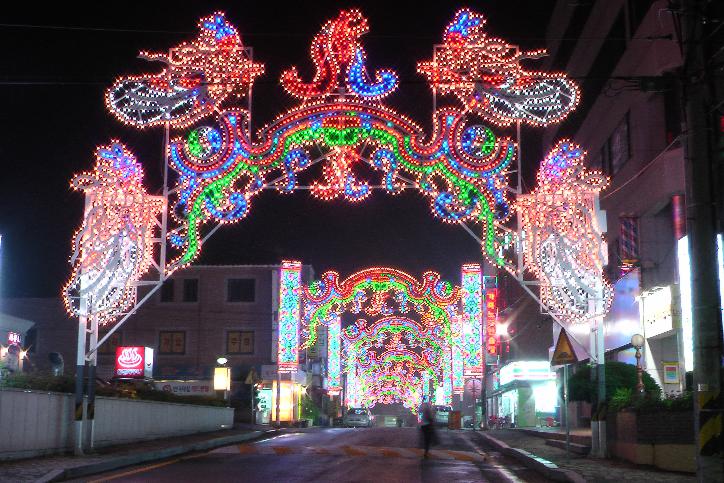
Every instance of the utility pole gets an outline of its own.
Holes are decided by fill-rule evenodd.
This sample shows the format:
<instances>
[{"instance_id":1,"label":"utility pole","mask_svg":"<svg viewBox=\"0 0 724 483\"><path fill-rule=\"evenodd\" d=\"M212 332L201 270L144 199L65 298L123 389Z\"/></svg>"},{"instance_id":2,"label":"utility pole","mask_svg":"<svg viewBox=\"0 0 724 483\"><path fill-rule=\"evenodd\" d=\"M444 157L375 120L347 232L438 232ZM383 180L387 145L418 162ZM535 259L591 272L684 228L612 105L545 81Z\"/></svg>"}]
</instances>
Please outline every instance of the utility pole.
<instances>
[{"instance_id":1,"label":"utility pole","mask_svg":"<svg viewBox=\"0 0 724 483\"><path fill-rule=\"evenodd\" d=\"M714 125L711 116L713 102L712 89L713 75L705 54L710 22L706 18L707 8L712 9L715 2L703 0L682 0L681 26L684 61L682 85L683 130L685 134L687 227L691 270L691 279L694 371L693 378L697 473L698 481L724 481L724 469L722 463L722 336L721 303L718 288L716 245L716 172L712 154Z\"/></svg>"}]
</instances>

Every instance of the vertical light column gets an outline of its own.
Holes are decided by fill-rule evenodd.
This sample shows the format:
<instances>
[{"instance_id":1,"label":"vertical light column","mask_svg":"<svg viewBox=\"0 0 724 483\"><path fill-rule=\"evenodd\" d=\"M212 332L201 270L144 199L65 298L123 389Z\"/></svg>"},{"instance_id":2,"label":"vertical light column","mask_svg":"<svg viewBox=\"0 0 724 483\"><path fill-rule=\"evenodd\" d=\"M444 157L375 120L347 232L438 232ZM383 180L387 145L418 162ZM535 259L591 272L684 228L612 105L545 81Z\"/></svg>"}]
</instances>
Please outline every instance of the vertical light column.
<instances>
[{"instance_id":1,"label":"vertical light column","mask_svg":"<svg viewBox=\"0 0 724 483\"><path fill-rule=\"evenodd\" d=\"M453 394L460 395L464 393L464 378L463 369L464 365L463 358L463 349L464 341L463 337L462 320L459 315L455 315L452 319L453 342L451 347L452 353L452 385Z\"/></svg>"},{"instance_id":2,"label":"vertical light column","mask_svg":"<svg viewBox=\"0 0 724 483\"><path fill-rule=\"evenodd\" d=\"M335 316L328 326L327 361L327 386L329 395L339 394L341 390L341 373L340 350L341 328L340 316Z\"/></svg>"},{"instance_id":3,"label":"vertical light column","mask_svg":"<svg viewBox=\"0 0 724 483\"><path fill-rule=\"evenodd\" d=\"M299 360L299 333L301 289L301 261L283 261L280 268L279 297L278 354L278 369L280 373L296 371Z\"/></svg>"},{"instance_id":4,"label":"vertical light column","mask_svg":"<svg viewBox=\"0 0 724 483\"><path fill-rule=\"evenodd\" d=\"M485 318L486 334L485 338L486 344L486 351L488 355L493 360L497 359L498 353L498 344L499 338L497 332L498 298L497 280L494 278L487 278L485 289Z\"/></svg>"},{"instance_id":5,"label":"vertical light column","mask_svg":"<svg viewBox=\"0 0 724 483\"><path fill-rule=\"evenodd\" d=\"M452 382L452 359L450 350L443 350L443 391L445 404L448 405L452 404L453 385Z\"/></svg>"},{"instance_id":6,"label":"vertical light column","mask_svg":"<svg viewBox=\"0 0 724 483\"><path fill-rule=\"evenodd\" d=\"M462 268L462 317L463 339L464 374L467 377L481 377L483 361L482 336L482 272L479 264L465 264Z\"/></svg>"},{"instance_id":7,"label":"vertical light column","mask_svg":"<svg viewBox=\"0 0 724 483\"><path fill-rule=\"evenodd\" d=\"M421 402L424 402L429 399L430 374L426 369L422 374L422 383L421 398Z\"/></svg>"}]
</instances>

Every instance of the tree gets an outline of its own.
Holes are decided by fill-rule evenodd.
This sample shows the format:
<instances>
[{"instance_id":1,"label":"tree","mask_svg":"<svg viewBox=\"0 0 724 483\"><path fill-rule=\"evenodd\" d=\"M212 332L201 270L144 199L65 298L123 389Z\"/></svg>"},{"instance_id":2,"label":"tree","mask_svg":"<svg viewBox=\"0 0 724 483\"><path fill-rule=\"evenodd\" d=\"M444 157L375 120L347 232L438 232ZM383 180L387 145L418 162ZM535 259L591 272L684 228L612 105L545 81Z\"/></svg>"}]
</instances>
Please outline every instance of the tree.
<instances>
[{"instance_id":1,"label":"tree","mask_svg":"<svg viewBox=\"0 0 724 483\"><path fill-rule=\"evenodd\" d=\"M612 361L605 362L605 378L607 403L618 389L625 388L634 389L637 383L637 369L635 365ZM579 367L575 374L569 376L569 399L572 401L580 401L591 402L596 391L596 387L595 383L591 381L590 370L590 366L586 365L582 367ZM661 389L658 385L648 373L644 371L642 375L645 392L649 396L658 398L661 394Z\"/></svg>"}]
</instances>

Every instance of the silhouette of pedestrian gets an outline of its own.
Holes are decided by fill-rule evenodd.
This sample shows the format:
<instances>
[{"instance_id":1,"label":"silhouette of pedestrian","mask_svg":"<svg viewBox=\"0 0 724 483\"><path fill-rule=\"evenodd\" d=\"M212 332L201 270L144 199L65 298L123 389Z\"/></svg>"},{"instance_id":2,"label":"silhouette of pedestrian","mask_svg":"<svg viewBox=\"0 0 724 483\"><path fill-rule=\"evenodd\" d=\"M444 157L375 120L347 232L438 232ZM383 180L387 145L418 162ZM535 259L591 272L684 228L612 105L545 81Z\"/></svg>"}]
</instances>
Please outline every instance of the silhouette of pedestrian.
<instances>
[{"instance_id":1,"label":"silhouette of pedestrian","mask_svg":"<svg viewBox=\"0 0 724 483\"><path fill-rule=\"evenodd\" d=\"M425 402L421 409L421 430L423 439L424 451L424 458L428 458L429 449L435 437L434 422L434 417L432 409L429 403Z\"/></svg>"}]
</instances>

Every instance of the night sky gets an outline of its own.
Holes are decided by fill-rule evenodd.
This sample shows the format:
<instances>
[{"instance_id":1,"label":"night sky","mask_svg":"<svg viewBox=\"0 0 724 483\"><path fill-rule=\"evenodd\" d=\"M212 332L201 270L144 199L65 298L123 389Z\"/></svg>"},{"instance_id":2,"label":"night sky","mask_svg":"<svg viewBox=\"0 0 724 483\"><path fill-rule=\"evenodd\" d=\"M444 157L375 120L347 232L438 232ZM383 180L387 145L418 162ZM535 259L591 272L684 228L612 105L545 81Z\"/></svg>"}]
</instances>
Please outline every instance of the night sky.
<instances>
[{"instance_id":1,"label":"night sky","mask_svg":"<svg viewBox=\"0 0 724 483\"><path fill-rule=\"evenodd\" d=\"M369 18L370 32L362 38L370 69L389 67L399 72L400 88L385 101L429 130L433 96L423 77L415 73L416 62L431 58L433 44L441 42L442 31L458 8L467 6L485 14L489 32L527 49L545 47L543 35L554 1L404 2L381 2L295 2L291 8L284 2L261 1L211 2L99 2L92 7L47 8L31 1L26 9L11 11L4 7L0 20L0 124L0 233L3 237L1 287L6 296L57 296L71 269L68 263L72 235L81 222L83 197L68 187L74 173L91 169L95 147L117 137L143 161L149 192L161 192L163 130L159 128L141 131L125 127L104 109L103 93L116 76L154 72L160 67L135 58L139 50L162 51L195 36L197 19L217 10L226 11L228 19L238 27L245 45L254 47L254 60L265 63L266 72L254 86L253 125L258 127L297 103L278 84L280 72L294 64L306 80L314 74L308 53L310 41L326 20L335 17L340 8L356 6ZM345 275L371 265L389 265L418 275L430 268L457 282L461 263L482 261L479 245L459 226L446 224L433 217L427 200L411 189L395 197L378 190L359 205L340 200L329 202L313 199L306 191L284 196L268 190L253 200L249 216L235 225L222 228L204 246L198 264L233 264L276 263L282 258L296 258L312 264L317 272L335 268ZM540 153L536 130L523 131L524 157L537 159ZM319 174L312 170L300 179L306 185ZM367 174L374 185L380 176Z\"/></svg>"}]
</instances>

